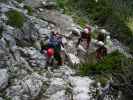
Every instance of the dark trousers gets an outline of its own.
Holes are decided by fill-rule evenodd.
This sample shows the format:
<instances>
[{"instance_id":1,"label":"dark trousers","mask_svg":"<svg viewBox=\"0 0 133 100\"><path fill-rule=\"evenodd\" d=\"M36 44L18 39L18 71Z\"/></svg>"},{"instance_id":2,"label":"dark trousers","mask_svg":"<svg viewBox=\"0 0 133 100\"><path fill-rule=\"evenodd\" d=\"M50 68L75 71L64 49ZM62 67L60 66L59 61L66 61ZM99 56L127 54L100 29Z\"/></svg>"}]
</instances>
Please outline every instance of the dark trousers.
<instances>
[{"instance_id":1,"label":"dark trousers","mask_svg":"<svg viewBox=\"0 0 133 100\"><path fill-rule=\"evenodd\" d=\"M60 52L61 50L61 46L59 45L54 45L50 44L52 45L48 45L48 48L53 48L54 50L54 58L58 63L58 65L61 65L62 63L62 58Z\"/></svg>"}]
</instances>

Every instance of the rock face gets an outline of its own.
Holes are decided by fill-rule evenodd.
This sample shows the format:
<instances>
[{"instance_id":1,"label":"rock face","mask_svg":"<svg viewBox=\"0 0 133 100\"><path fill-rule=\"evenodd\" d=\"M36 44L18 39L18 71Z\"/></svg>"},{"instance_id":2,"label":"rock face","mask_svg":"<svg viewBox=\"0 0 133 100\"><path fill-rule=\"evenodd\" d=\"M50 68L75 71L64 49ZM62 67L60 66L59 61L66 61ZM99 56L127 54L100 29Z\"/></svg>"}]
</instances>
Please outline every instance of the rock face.
<instances>
[{"instance_id":1,"label":"rock face","mask_svg":"<svg viewBox=\"0 0 133 100\"><path fill-rule=\"evenodd\" d=\"M92 91L90 91L91 83L93 83L93 80L90 79L86 77L82 78L84 77L73 77L69 80L71 80L71 84L73 87L73 100L91 100L92 98L92 96L90 95L87 94L91 94Z\"/></svg>"},{"instance_id":2,"label":"rock face","mask_svg":"<svg viewBox=\"0 0 133 100\"><path fill-rule=\"evenodd\" d=\"M0 100L4 100L4 99L0 97Z\"/></svg>"},{"instance_id":3,"label":"rock face","mask_svg":"<svg viewBox=\"0 0 133 100\"><path fill-rule=\"evenodd\" d=\"M18 82L17 82L15 86L11 86L8 90L7 88L7 96L11 98L17 98L15 97L20 98L28 98L25 100L32 99L30 98L34 99L38 96L41 91L43 84L44 81L45 83L46 79L46 78L39 75L40 74L34 73L32 75L28 75Z\"/></svg>"},{"instance_id":4,"label":"rock face","mask_svg":"<svg viewBox=\"0 0 133 100\"><path fill-rule=\"evenodd\" d=\"M0 91L2 96L1 100L9 98L12 100L92 100L92 91L95 92L96 88L92 87L91 84L94 81L87 77L82 77L77 75L75 70L70 67L70 65L78 64L83 61L85 56L87 52L94 52L95 48L95 40L93 40L91 44L91 48L87 51L81 43L78 48L74 48L80 35L82 28L74 24L72 18L62 14L54 9L51 10L51 7L56 7L55 1L51 0L25 0L21 4L14 0L8 0L5 4L0 2ZM56 68L56 66L49 66L46 71L46 54L41 52L41 47L45 45L47 42L49 35L52 30L55 30L60 32L63 38L64 47L65 47L62 51L65 64ZM7 21L9 20L6 14L9 10L16 10L22 14L25 18L24 25L20 28L13 27L12 25L8 25ZM23 7L28 5L32 6L34 10L34 16L27 15L27 10ZM43 12L40 12L40 8L41 10Z\"/></svg>"},{"instance_id":5,"label":"rock face","mask_svg":"<svg viewBox=\"0 0 133 100\"><path fill-rule=\"evenodd\" d=\"M6 69L0 69L0 90L4 89L4 87L5 89L8 84L8 79L9 77Z\"/></svg>"},{"instance_id":6,"label":"rock face","mask_svg":"<svg viewBox=\"0 0 133 100\"><path fill-rule=\"evenodd\" d=\"M22 86L27 94L33 98L34 98L39 95L39 94L41 90L42 85L43 85L41 77L37 74L34 74L28 77L25 77L25 78L22 83Z\"/></svg>"},{"instance_id":7,"label":"rock face","mask_svg":"<svg viewBox=\"0 0 133 100\"><path fill-rule=\"evenodd\" d=\"M56 0L25 0L24 3L33 7L33 8L37 8L41 7L46 8L56 8L57 6L56 2L54 1Z\"/></svg>"},{"instance_id":8,"label":"rock face","mask_svg":"<svg viewBox=\"0 0 133 100\"><path fill-rule=\"evenodd\" d=\"M41 2L44 1L45 2L47 0L25 0L24 3L29 5L35 8L40 7L41 6Z\"/></svg>"},{"instance_id":9,"label":"rock face","mask_svg":"<svg viewBox=\"0 0 133 100\"><path fill-rule=\"evenodd\" d=\"M59 78L53 78L52 80L51 78L51 83L49 88L47 89L46 94L51 95L55 93L64 89L65 89L65 86L66 84L63 79Z\"/></svg>"},{"instance_id":10,"label":"rock face","mask_svg":"<svg viewBox=\"0 0 133 100\"><path fill-rule=\"evenodd\" d=\"M70 53L68 55L70 60L72 64L79 64L80 62L79 58L78 58L74 55Z\"/></svg>"},{"instance_id":11,"label":"rock face","mask_svg":"<svg viewBox=\"0 0 133 100\"><path fill-rule=\"evenodd\" d=\"M67 34L71 31L67 31L71 29L73 25L73 22L72 18L65 15L61 14L58 12L54 10L53 11L49 10L46 10L46 11L39 13L39 16L40 18L48 20L50 22L51 22L56 25L57 29L58 27L60 31L62 34Z\"/></svg>"},{"instance_id":12,"label":"rock face","mask_svg":"<svg viewBox=\"0 0 133 100\"><path fill-rule=\"evenodd\" d=\"M40 67L45 68L46 66L45 67L46 63L46 59L45 55L42 55L39 50L38 50L35 48L31 48L33 47L29 48L21 48L21 50L26 57L27 55L27 60L31 66L36 67Z\"/></svg>"}]
</instances>

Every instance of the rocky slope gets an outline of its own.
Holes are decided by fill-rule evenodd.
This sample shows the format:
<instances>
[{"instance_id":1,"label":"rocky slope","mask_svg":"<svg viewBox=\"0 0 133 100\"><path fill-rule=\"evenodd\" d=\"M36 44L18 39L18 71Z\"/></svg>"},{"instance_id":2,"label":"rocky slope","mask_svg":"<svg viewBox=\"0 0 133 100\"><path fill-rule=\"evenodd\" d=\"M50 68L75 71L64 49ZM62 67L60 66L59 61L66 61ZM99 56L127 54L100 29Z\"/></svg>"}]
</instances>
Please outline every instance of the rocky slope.
<instances>
[{"instance_id":1,"label":"rocky slope","mask_svg":"<svg viewBox=\"0 0 133 100\"><path fill-rule=\"evenodd\" d=\"M90 53L95 51L95 45L94 47L95 40L92 41L90 50L86 51L82 45L79 46L78 51L74 46L80 33L79 33L82 28L75 24L71 18L67 16L62 14L54 9L51 9L56 7L56 3L52 1L47 0L26 0L22 3L19 3L13 0L8 1L0 4L0 26L2 29L0 43L0 100L93 100L94 94L99 89L98 86L93 87L92 83L96 82L88 77L82 77L76 74L76 70L70 66L74 64L78 64L83 61L86 54L86 52ZM49 67L47 71L45 68L46 66L46 59L45 55L40 53L41 45L46 43L48 37L51 30L59 30L63 37L63 41L65 45L65 51L68 57L64 59L66 61L64 65L57 68L53 68L54 66ZM24 16L25 20L24 24L19 28L14 27L8 24L8 17L6 13L11 10L15 10L20 12ZM28 11L24 7L25 5L29 5L33 7L34 11L32 16L28 15ZM112 49L110 51L114 50L113 44L110 40ZM72 31L76 31L76 34L72 34Z\"/></svg>"}]
</instances>

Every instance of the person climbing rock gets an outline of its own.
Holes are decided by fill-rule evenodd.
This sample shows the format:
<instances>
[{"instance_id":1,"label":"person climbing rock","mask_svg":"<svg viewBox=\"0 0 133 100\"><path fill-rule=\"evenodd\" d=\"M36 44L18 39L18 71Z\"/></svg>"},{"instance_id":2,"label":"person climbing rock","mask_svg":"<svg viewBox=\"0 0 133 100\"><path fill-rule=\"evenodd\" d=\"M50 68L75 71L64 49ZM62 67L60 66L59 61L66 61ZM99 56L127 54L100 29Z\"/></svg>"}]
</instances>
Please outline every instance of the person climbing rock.
<instances>
[{"instance_id":1,"label":"person climbing rock","mask_svg":"<svg viewBox=\"0 0 133 100\"><path fill-rule=\"evenodd\" d=\"M98 44L99 47L97 48L96 53L96 58L97 60L101 60L103 57L107 55L107 48L105 47L103 42L101 41L99 41Z\"/></svg>"},{"instance_id":2,"label":"person climbing rock","mask_svg":"<svg viewBox=\"0 0 133 100\"><path fill-rule=\"evenodd\" d=\"M48 43L48 48L53 48L54 50L54 58L57 62L57 65L62 65L63 63L61 55L61 46L64 47L63 43L62 42L62 38L58 32L52 32L52 33L49 38Z\"/></svg>"},{"instance_id":3,"label":"person climbing rock","mask_svg":"<svg viewBox=\"0 0 133 100\"><path fill-rule=\"evenodd\" d=\"M80 42L84 40L84 38L87 42L87 46L85 47L89 48L91 39L91 32L90 34L91 30L90 26L86 26L85 28L81 33L80 39L79 37L77 44L76 45L77 48L79 46Z\"/></svg>"}]
</instances>

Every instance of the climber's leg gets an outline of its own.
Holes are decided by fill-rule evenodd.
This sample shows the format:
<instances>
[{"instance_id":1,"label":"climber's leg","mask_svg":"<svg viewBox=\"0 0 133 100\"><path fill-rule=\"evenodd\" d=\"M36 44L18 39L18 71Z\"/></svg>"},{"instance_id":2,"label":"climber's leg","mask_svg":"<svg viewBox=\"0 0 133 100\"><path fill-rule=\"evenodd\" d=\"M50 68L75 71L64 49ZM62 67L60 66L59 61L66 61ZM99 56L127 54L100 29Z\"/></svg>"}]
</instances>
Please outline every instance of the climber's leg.
<instances>
[{"instance_id":1,"label":"climber's leg","mask_svg":"<svg viewBox=\"0 0 133 100\"><path fill-rule=\"evenodd\" d=\"M57 65L62 65L63 63L60 53L61 52L56 52L54 56L56 61L57 61Z\"/></svg>"}]
</instances>

